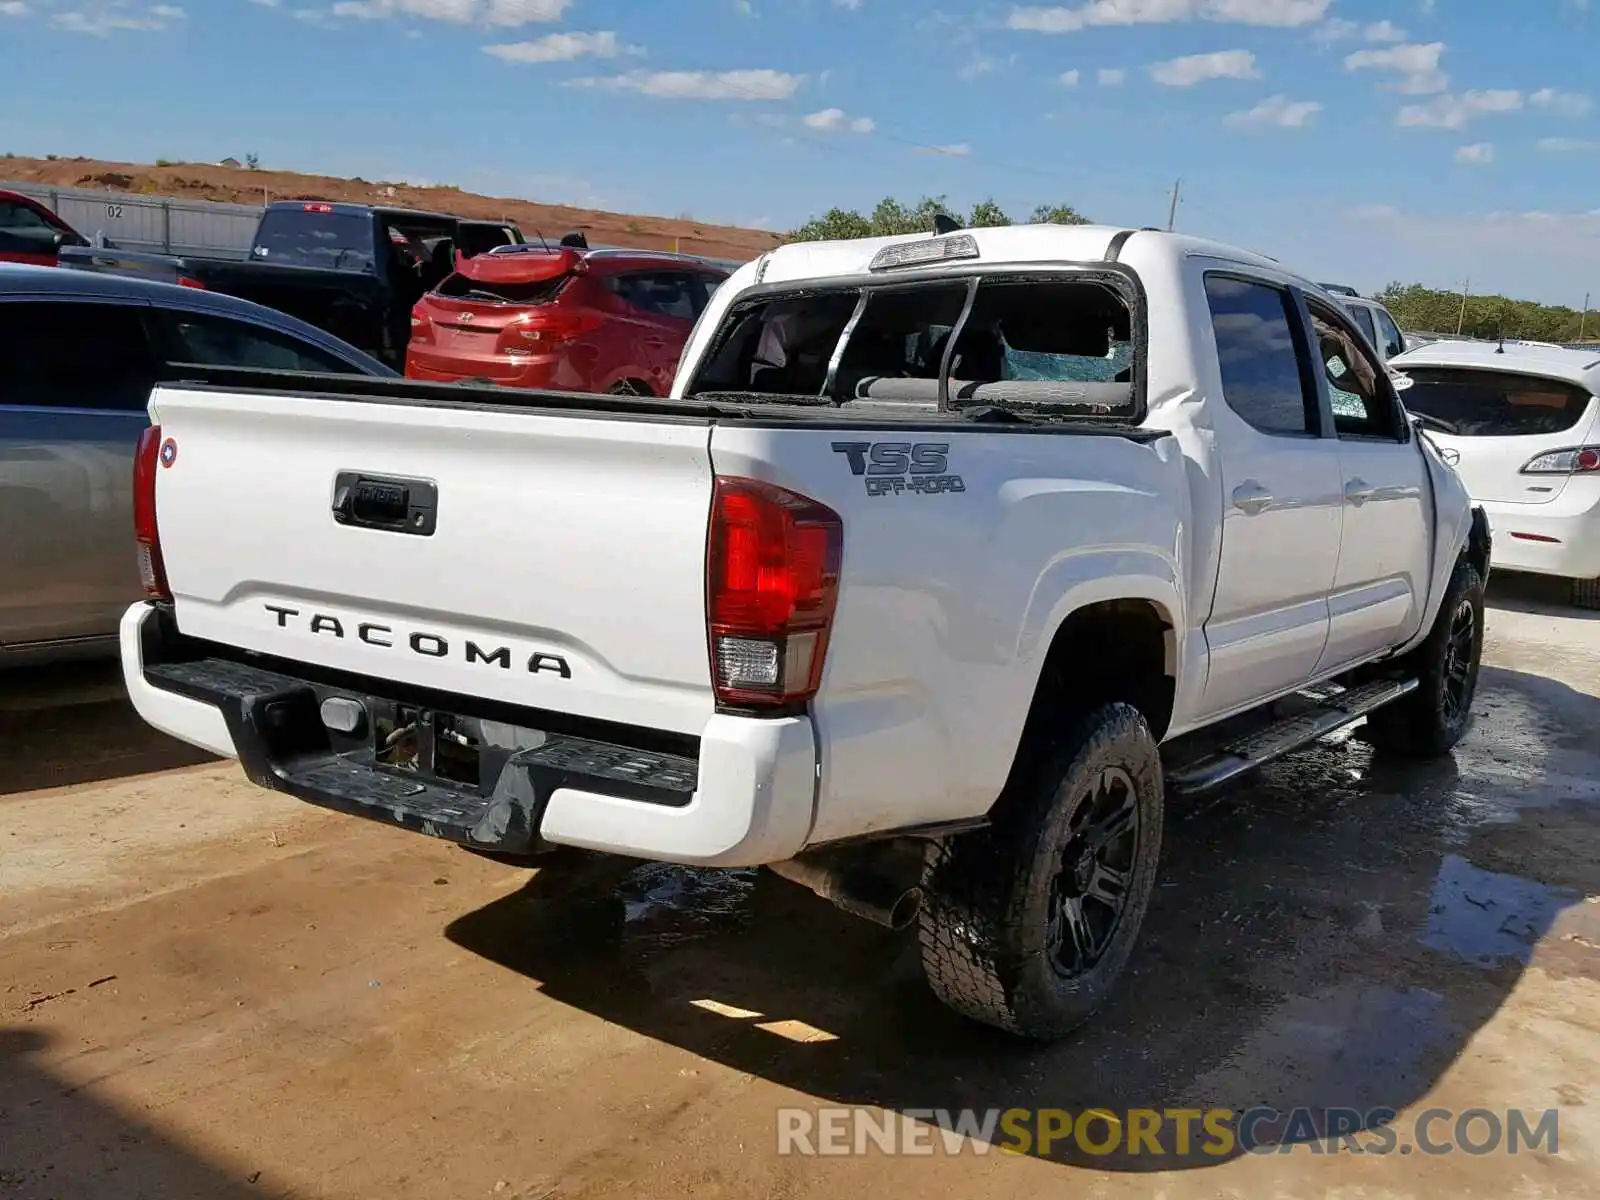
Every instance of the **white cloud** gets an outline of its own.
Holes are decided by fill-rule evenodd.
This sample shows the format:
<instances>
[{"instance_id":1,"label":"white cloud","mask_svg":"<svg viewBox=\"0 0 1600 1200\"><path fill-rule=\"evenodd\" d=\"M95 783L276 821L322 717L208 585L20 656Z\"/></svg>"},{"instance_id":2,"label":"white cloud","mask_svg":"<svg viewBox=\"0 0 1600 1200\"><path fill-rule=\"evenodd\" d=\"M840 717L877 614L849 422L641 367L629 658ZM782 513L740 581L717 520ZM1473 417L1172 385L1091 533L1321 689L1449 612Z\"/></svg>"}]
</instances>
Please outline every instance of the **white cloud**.
<instances>
[{"instance_id":1,"label":"white cloud","mask_svg":"<svg viewBox=\"0 0 1600 1200\"><path fill-rule=\"evenodd\" d=\"M1401 77L1398 83L1388 86L1404 94L1424 95L1442 92L1448 85L1448 78L1439 68L1440 59L1446 47L1442 41L1424 44L1404 43L1383 48L1358 50L1345 57L1345 69L1353 71L1371 69L1398 73Z\"/></svg>"},{"instance_id":2,"label":"white cloud","mask_svg":"<svg viewBox=\"0 0 1600 1200\"><path fill-rule=\"evenodd\" d=\"M1460 146L1454 153L1454 159L1458 164L1479 166L1491 164L1495 157L1493 144L1484 142Z\"/></svg>"},{"instance_id":3,"label":"white cloud","mask_svg":"<svg viewBox=\"0 0 1600 1200\"><path fill-rule=\"evenodd\" d=\"M1527 99L1533 106L1549 110L1565 116L1581 116L1587 114L1593 106L1591 98L1583 93L1560 92L1547 87L1531 93Z\"/></svg>"},{"instance_id":4,"label":"white cloud","mask_svg":"<svg viewBox=\"0 0 1600 1200\"><path fill-rule=\"evenodd\" d=\"M1121 86L1126 80L1127 74L1126 70L1121 68L1102 68L1097 71L1097 82L1100 86L1107 87Z\"/></svg>"},{"instance_id":5,"label":"white cloud","mask_svg":"<svg viewBox=\"0 0 1600 1200\"><path fill-rule=\"evenodd\" d=\"M1062 87L1073 88L1078 87L1081 81L1081 74L1079 70L1073 69L1062 73L1059 77L1059 81Z\"/></svg>"},{"instance_id":6,"label":"white cloud","mask_svg":"<svg viewBox=\"0 0 1600 1200\"><path fill-rule=\"evenodd\" d=\"M695 71L631 72L622 75L602 77L583 77L567 81L564 86L630 91L658 98L724 101L769 101L790 99L804 82L805 76L768 69L717 71Z\"/></svg>"},{"instance_id":7,"label":"white cloud","mask_svg":"<svg viewBox=\"0 0 1600 1200\"><path fill-rule=\"evenodd\" d=\"M1523 107L1523 95L1517 90L1466 91L1458 95L1441 95L1426 104L1409 105L1402 107L1397 115L1396 124L1402 127L1421 128L1461 129L1477 116L1517 111Z\"/></svg>"},{"instance_id":8,"label":"white cloud","mask_svg":"<svg viewBox=\"0 0 1600 1200\"><path fill-rule=\"evenodd\" d=\"M532 41L487 45L482 48L485 53L507 62L518 63L538 63L570 61L585 57L614 58L621 54L640 52L638 47L623 46L613 31L555 33Z\"/></svg>"},{"instance_id":9,"label":"white cloud","mask_svg":"<svg viewBox=\"0 0 1600 1200\"><path fill-rule=\"evenodd\" d=\"M1151 65L1149 71L1151 78L1164 86L1187 87L1212 79L1252 79L1260 77L1254 54L1246 50L1228 50L1180 57Z\"/></svg>"},{"instance_id":10,"label":"white cloud","mask_svg":"<svg viewBox=\"0 0 1600 1200\"><path fill-rule=\"evenodd\" d=\"M971 80L994 71L1000 65L994 58L982 55L975 55L957 71L958 77L963 80Z\"/></svg>"},{"instance_id":11,"label":"white cloud","mask_svg":"<svg viewBox=\"0 0 1600 1200\"><path fill-rule=\"evenodd\" d=\"M1351 39L1359 35L1360 27L1357 22L1342 18L1330 18L1317 27L1312 34L1313 41L1323 44L1331 44Z\"/></svg>"},{"instance_id":12,"label":"white cloud","mask_svg":"<svg viewBox=\"0 0 1600 1200\"><path fill-rule=\"evenodd\" d=\"M1323 19L1333 0L1092 0L1076 7L1058 6L1013 6L1005 22L1010 29L1051 34L1073 33L1092 26L1129 26L1198 20L1272 27L1295 27L1315 24Z\"/></svg>"},{"instance_id":13,"label":"white cloud","mask_svg":"<svg viewBox=\"0 0 1600 1200\"><path fill-rule=\"evenodd\" d=\"M1300 128L1307 126L1324 107L1321 103L1313 101L1293 101L1281 93L1266 98L1248 110L1232 113L1225 118L1225 123L1238 128L1267 128L1271 127Z\"/></svg>"},{"instance_id":14,"label":"white cloud","mask_svg":"<svg viewBox=\"0 0 1600 1200\"><path fill-rule=\"evenodd\" d=\"M868 117L851 117L841 109L835 107L808 114L802 118L802 123L809 128L821 132L851 132L859 134L869 134L875 130L875 121Z\"/></svg>"},{"instance_id":15,"label":"white cloud","mask_svg":"<svg viewBox=\"0 0 1600 1200\"><path fill-rule=\"evenodd\" d=\"M1600 142L1588 139L1564 137L1547 137L1539 140L1536 144L1537 150L1547 153L1584 153L1600 150Z\"/></svg>"},{"instance_id":16,"label":"white cloud","mask_svg":"<svg viewBox=\"0 0 1600 1200\"><path fill-rule=\"evenodd\" d=\"M27 16L31 11L28 5L21 0L3 0L0 4L0 16L21 18Z\"/></svg>"},{"instance_id":17,"label":"white cloud","mask_svg":"<svg viewBox=\"0 0 1600 1200\"><path fill-rule=\"evenodd\" d=\"M958 143L938 146L918 146L913 148L913 153L931 156L965 157L971 154L971 146L966 143Z\"/></svg>"},{"instance_id":18,"label":"white cloud","mask_svg":"<svg viewBox=\"0 0 1600 1200\"><path fill-rule=\"evenodd\" d=\"M1364 31L1364 37L1370 42L1404 42L1407 37L1406 31L1388 20L1382 20L1368 25Z\"/></svg>"},{"instance_id":19,"label":"white cloud","mask_svg":"<svg viewBox=\"0 0 1600 1200\"><path fill-rule=\"evenodd\" d=\"M159 4L143 9L125 4L118 0L58 13L52 19L52 25L64 31L106 37L117 31L163 31L184 20L187 15L182 8L166 4Z\"/></svg>"},{"instance_id":20,"label":"white cloud","mask_svg":"<svg viewBox=\"0 0 1600 1200\"><path fill-rule=\"evenodd\" d=\"M561 19L573 0L339 0L332 6L331 14L336 17L372 20L409 17L463 24L483 24L500 27L513 27L536 22L549 22Z\"/></svg>"}]
</instances>

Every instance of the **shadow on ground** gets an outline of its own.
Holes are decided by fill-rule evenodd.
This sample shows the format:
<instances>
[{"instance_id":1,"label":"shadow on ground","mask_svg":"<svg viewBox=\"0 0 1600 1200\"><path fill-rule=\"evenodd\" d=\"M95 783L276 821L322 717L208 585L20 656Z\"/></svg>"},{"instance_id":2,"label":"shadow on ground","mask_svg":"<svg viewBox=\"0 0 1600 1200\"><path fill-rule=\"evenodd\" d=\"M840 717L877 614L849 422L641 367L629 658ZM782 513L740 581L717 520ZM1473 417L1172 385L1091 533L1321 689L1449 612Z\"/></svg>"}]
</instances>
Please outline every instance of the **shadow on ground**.
<instances>
[{"instance_id":1,"label":"shadow on ground","mask_svg":"<svg viewBox=\"0 0 1600 1200\"><path fill-rule=\"evenodd\" d=\"M0 671L0 796L32 790L80 785L212 761L210 754L160 734L137 715L123 691L118 664L96 662Z\"/></svg>"},{"instance_id":2,"label":"shadow on ground","mask_svg":"<svg viewBox=\"0 0 1600 1200\"><path fill-rule=\"evenodd\" d=\"M1254 785L1205 806L1169 811L1163 878L1133 964L1112 1006L1074 1039L1046 1048L1021 1044L952 1016L930 996L921 978L914 939L855 921L769 873L696 871L595 857L545 868L523 889L454 922L447 935L459 945L528 976L546 995L639 1032L833 1104L872 1105L894 1110L1228 1108L1400 1110L1425 1096L1471 1038L1499 1009L1560 911L1600 885L1600 847L1591 818L1599 795L1600 702L1561 684L1508 670L1484 669L1476 728L1451 759L1424 765L1377 760L1358 737L1315 746L1263 772ZM1169 1136L1163 1155L1087 1157L1057 1145L1049 1158L1134 1172L1214 1165L1242 1151L1178 1153ZM1262 1142L1306 1140L1269 1122L1255 1130Z\"/></svg>"},{"instance_id":3,"label":"shadow on ground","mask_svg":"<svg viewBox=\"0 0 1600 1200\"><path fill-rule=\"evenodd\" d=\"M277 1188L265 1186L259 1178L235 1178L174 1142L144 1122L41 1070L34 1062L51 1044L48 1035L30 1028L0 1028L0 1194L12 1200L240 1200L280 1194Z\"/></svg>"}]
</instances>

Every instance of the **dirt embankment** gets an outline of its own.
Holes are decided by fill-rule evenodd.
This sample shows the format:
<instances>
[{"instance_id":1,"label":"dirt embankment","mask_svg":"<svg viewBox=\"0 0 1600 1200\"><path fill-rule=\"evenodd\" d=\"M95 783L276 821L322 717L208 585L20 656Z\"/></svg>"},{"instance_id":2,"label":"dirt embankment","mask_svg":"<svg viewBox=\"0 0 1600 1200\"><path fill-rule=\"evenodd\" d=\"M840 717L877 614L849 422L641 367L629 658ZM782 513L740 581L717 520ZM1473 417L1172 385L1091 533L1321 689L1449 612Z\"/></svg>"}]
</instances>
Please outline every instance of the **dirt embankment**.
<instances>
[{"instance_id":1,"label":"dirt embankment","mask_svg":"<svg viewBox=\"0 0 1600 1200\"><path fill-rule=\"evenodd\" d=\"M572 230L583 230L592 242L673 250L715 257L749 259L779 243L778 236L767 231L703 224L689 220L604 212L514 198L483 196L450 186L421 187L398 181L372 181L200 163L129 164L84 158L38 159L0 155L0 180L224 202L258 204L264 199L309 199L390 205L452 213L471 218L515 220L530 238L536 229L552 240Z\"/></svg>"}]
</instances>

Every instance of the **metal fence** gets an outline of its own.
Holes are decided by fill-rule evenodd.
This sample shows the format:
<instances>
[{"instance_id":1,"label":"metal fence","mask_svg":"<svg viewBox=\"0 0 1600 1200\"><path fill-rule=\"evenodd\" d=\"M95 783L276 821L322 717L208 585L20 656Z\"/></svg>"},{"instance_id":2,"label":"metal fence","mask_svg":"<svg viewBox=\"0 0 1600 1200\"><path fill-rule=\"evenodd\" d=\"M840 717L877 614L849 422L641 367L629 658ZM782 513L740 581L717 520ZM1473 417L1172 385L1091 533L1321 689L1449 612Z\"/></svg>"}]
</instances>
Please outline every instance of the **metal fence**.
<instances>
[{"instance_id":1,"label":"metal fence","mask_svg":"<svg viewBox=\"0 0 1600 1200\"><path fill-rule=\"evenodd\" d=\"M212 257L247 259L264 207L260 206L137 195L111 191L0 181L0 189L17 192L44 203L91 241L101 232L113 243L127 249ZM703 260L732 271L743 261L711 258ZM627 249L632 247L594 245L594 249Z\"/></svg>"},{"instance_id":2,"label":"metal fence","mask_svg":"<svg viewBox=\"0 0 1600 1200\"><path fill-rule=\"evenodd\" d=\"M0 182L0 190L16 191L48 206L78 231L93 240L100 233L116 244L129 249L220 257L247 258L262 208L258 206L147 196L111 191L37 184Z\"/></svg>"}]
</instances>

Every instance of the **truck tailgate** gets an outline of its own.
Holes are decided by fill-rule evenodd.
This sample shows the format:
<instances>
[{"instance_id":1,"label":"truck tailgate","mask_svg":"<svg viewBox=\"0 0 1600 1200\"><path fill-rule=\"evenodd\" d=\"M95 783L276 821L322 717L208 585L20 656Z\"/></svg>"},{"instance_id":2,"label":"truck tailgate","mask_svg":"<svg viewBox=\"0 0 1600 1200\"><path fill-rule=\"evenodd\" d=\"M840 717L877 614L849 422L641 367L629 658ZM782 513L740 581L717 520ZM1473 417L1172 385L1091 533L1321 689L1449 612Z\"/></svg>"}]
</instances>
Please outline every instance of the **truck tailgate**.
<instances>
[{"instance_id":1,"label":"truck tailgate","mask_svg":"<svg viewBox=\"0 0 1600 1200\"><path fill-rule=\"evenodd\" d=\"M656 729L698 734L713 710L706 641L704 560L712 484L707 423L466 406L431 406L164 385L151 396L152 422L161 426L164 450L157 478L157 522L179 629L186 635L384 680ZM343 482L347 512L336 516Z\"/></svg>"}]
</instances>

